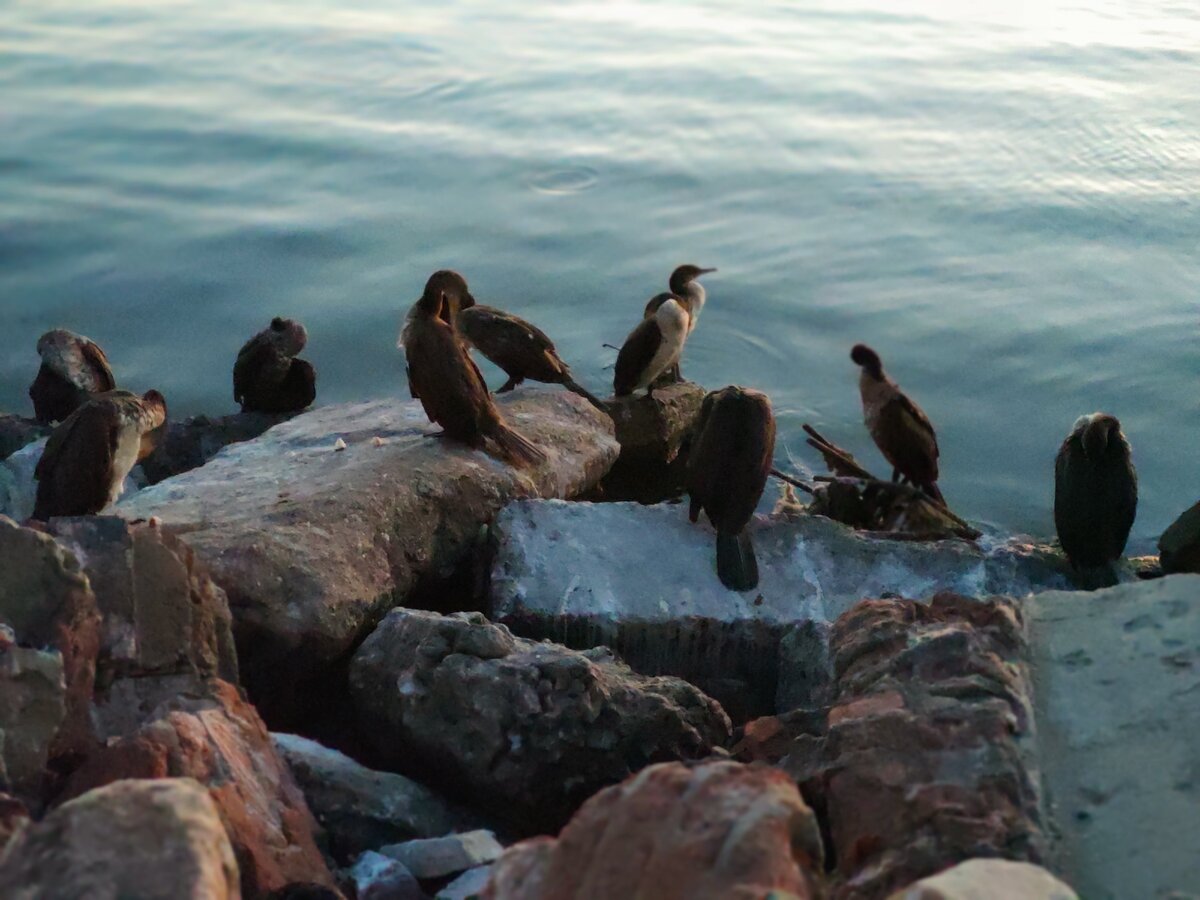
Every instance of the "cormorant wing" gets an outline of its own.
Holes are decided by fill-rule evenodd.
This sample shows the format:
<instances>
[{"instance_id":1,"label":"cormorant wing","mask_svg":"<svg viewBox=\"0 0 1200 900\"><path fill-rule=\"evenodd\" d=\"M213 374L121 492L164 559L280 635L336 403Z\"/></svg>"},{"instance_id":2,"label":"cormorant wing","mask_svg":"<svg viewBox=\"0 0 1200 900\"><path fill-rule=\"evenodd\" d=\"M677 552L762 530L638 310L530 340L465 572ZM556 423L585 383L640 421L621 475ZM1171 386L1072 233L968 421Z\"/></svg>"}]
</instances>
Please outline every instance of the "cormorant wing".
<instances>
[{"instance_id":1,"label":"cormorant wing","mask_svg":"<svg viewBox=\"0 0 1200 900\"><path fill-rule=\"evenodd\" d=\"M619 352L614 371L614 389L617 394L625 394L631 392L637 385L638 380L657 352L662 342L662 333L656 321L652 319L645 319L630 333Z\"/></svg>"},{"instance_id":2,"label":"cormorant wing","mask_svg":"<svg viewBox=\"0 0 1200 900\"><path fill-rule=\"evenodd\" d=\"M119 423L113 407L107 403L87 403L73 413L51 433L35 469L35 479L42 481L53 478L55 472L61 469L69 472L73 482L89 485L102 485L106 493L119 434Z\"/></svg>"}]
</instances>

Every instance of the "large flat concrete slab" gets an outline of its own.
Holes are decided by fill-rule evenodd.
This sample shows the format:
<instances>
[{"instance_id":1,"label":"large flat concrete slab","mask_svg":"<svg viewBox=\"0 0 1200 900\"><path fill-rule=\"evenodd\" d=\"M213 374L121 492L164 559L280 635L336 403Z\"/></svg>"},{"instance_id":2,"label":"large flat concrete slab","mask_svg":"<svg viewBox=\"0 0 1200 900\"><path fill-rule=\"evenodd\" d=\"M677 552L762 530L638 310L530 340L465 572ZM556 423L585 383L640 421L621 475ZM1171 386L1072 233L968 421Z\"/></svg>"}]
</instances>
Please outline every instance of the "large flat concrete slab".
<instances>
[{"instance_id":1,"label":"large flat concrete slab","mask_svg":"<svg viewBox=\"0 0 1200 900\"><path fill-rule=\"evenodd\" d=\"M1200 575L1178 575L1155 581L1123 585L1094 593L1043 593L1025 603L1037 725L1037 750L1047 806L1057 827L1059 868L1081 896L1093 900L1136 900L1200 894Z\"/></svg>"},{"instance_id":2,"label":"large flat concrete slab","mask_svg":"<svg viewBox=\"0 0 1200 900\"><path fill-rule=\"evenodd\" d=\"M893 594L918 599L946 589L970 596L1023 596L1034 591L1070 587L1061 555L1026 544L1006 544L986 550L960 540L927 543L869 538L823 517L758 518L753 527L761 579L757 590L739 594L725 589L715 574L715 536L708 526L688 523L686 504L661 505L566 503L551 501L520 501L503 510L492 529L498 549L492 571L491 614L522 635L555 640L577 648L608 644L641 672L686 677L726 704L732 697L753 695L749 710L769 713L779 681L781 641L788 633L798 639L785 642L788 668L805 667L822 649L822 634L811 625L831 622L860 599Z\"/></svg>"}]
</instances>

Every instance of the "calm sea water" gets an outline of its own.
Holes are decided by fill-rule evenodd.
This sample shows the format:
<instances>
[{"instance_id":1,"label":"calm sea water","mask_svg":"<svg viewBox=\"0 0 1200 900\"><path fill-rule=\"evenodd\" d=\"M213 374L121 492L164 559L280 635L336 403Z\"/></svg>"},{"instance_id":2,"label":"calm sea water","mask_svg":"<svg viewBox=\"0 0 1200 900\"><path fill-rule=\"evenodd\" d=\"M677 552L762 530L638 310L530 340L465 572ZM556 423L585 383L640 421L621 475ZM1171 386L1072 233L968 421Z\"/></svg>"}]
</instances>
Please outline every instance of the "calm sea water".
<instances>
[{"instance_id":1,"label":"calm sea water","mask_svg":"<svg viewBox=\"0 0 1200 900\"><path fill-rule=\"evenodd\" d=\"M0 1L0 409L25 410L39 332L61 324L99 340L128 388L162 388L176 415L233 410L229 369L239 344L277 313L305 320L325 403L400 392L403 370L393 343L400 316L435 267L460 268L480 300L507 307L545 327L586 385L611 383L609 342L619 343L677 262L716 266L704 319L685 352L684 373L713 387L739 382L770 392L781 422L780 452L814 464L799 429L807 420L885 472L862 427L849 346L868 340L940 428L945 493L963 514L1002 528L1051 534L1052 455L1076 415L1101 408L1120 416L1135 447L1143 498L1135 534L1140 549L1200 493L1197 308L1200 297L1200 8L1191 2L981 3L964 0L886 0L767 3L473 2L420 3L318 0L242 4Z\"/></svg>"}]
</instances>

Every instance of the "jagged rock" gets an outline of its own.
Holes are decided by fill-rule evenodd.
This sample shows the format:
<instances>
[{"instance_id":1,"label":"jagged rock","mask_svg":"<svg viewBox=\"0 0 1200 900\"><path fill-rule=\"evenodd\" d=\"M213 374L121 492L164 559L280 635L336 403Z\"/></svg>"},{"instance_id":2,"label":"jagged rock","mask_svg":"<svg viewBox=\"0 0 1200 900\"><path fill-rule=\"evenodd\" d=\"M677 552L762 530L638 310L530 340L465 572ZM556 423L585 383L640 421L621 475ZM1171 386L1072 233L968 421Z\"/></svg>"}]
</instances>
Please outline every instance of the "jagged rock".
<instances>
[{"instance_id":1,"label":"jagged rock","mask_svg":"<svg viewBox=\"0 0 1200 900\"><path fill-rule=\"evenodd\" d=\"M586 801L557 839L539 837L513 846L495 864L483 896L487 900L607 900L613 898L668 900L699 898L738 898L756 900L784 891L801 900L819 897L823 853L816 820L793 783L778 770L729 762L710 762L691 769L677 762L653 766Z\"/></svg>"},{"instance_id":2,"label":"jagged rock","mask_svg":"<svg viewBox=\"0 0 1200 900\"><path fill-rule=\"evenodd\" d=\"M271 414L250 412L214 417L203 415L168 424L163 438L156 450L140 463L148 484L153 485L165 479L202 466L226 446L258 437L273 426L291 418L295 414Z\"/></svg>"},{"instance_id":3,"label":"jagged rock","mask_svg":"<svg viewBox=\"0 0 1200 900\"><path fill-rule=\"evenodd\" d=\"M1200 785L1196 748L1200 738L1200 575L1173 575L1165 578L1084 594L1049 592L1032 597L1022 606L1027 625L1037 725L1037 758L1049 807L1061 838L1060 856L1064 877L1087 899L1166 897L1196 891L1200 883L1200 855L1196 851L1197 795Z\"/></svg>"},{"instance_id":4,"label":"jagged rock","mask_svg":"<svg viewBox=\"0 0 1200 900\"><path fill-rule=\"evenodd\" d=\"M273 734L272 739L304 793L310 808L326 831L333 856L343 863L365 851L412 839L440 837L454 831L477 827L479 823L473 815L450 804L429 789L401 775L368 769L343 754L302 737L284 734Z\"/></svg>"},{"instance_id":5,"label":"jagged rock","mask_svg":"<svg viewBox=\"0 0 1200 900\"><path fill-rule=\"evenodd\" d=\"M548 461L526 473L435 435L438 429L428 423L417 401L384 400L319 408L276 426L257 439L227 446L206 465L142 491L117 508L126 518L158 516L166 527L175 529L230 597L244 680L265 715L280 726L299 719L314 686L388 608L405 599L421 578L448 577L478 549L480 528L510 499L534 496L573 496L593 485L610 466L617 453L611 422L580 397L559 390L530 390L502 398L501 406L510 423L547 451Z\"/></svg>"},{"instance_id":6,"label":"jagged rock","mask_svg":"<svg viewBox=\"0 0 1200 900\"><path fill-rule=\"evenodd\" d=\"M633 673L601 647L582 654L554 644L525 641L476 614L441 615L413 610L394 609L356 653L350 668L351 692L363 730L389 764L399 767L418 760L464 790L472 790L518 827L559 825L581 801L603 785L615 782L653 761L703 756L729 737L730 723L720 706L690 685L673 678L646 678Z\"/></svg>"},{"instance_id":7,"label":"jagged rock","mask_svg":"<svg viewBox=\"0 0 1200 900\"><path fill-rule=\"evenodd\" d=\"M135 898L145 900L237 900L241 897L237 863L211 798L199 785L185 778L153 781L124 781L93 791L61 807L20 833L0 856L0 895L11 900L37 900L41 898Z\"/></svg>"},{"instance_id":8,"label":"jagged rock","mask_svg":"<svg viewBox=\"0 0 1200 900\"><path fill-rule=\"evenodd\" d=\"M102 617L102 637L97 674L100 706L114 681L124 678L145 679L150 676L192 675L198 678L216 677L237 682L237 659L232 637L231 618L225 594L199 569L189 548L174 537L146 525L131 525L119 517L54 518L46 529L82 563Z\"/></svg>"},{"instance_id":9,"label":"jagged rock","mask_svg":"<svg viewBox=\"0 0 1200 900\"><path fill-rule=\"evenodd\" d=\"M488 880L493 867L488 865L471 869L459 876L439 891L435 896L434 900L471 900L478 897L482 892Z\"/></svg>"},{"instance_id":10,"label":"jagged rock","mask_svg":"<svg viewBox=\"0 0 1200 900\"><path fill-rule=\"evenodd\" d=\"M5 459L26 445L48 435L52 429L48 426L40 425L33 419L10 414L0 414L0 460Z\"/></svg>"},{"instance_id":11,"label":"jagged rock","mask_svg":"<svg viewBox=\"0 0 1200 900\"><path fill-rule=\"evenodd\" d=\"M1158 543L1159 555L1162 571L1166 574L1189 573L1200 573L1200 503L1197 503L1184 512L1164 531Z\"/></svg>"},{"instance_id":12,"label":"jagged rock","mask_svg":"<svg viewBox=\"0 0 1200 900\"><path fill-rule=\"evenodd\" d=\"M494 862L503 852L503 848L491 831L478 830L470 832L429 839L417 840L382 847L379 852L402 863L417 879L424 881L438 879L459 874L467 870Z\"/></svg>"},{"instance_id":13,"label":"jagged rock","mask_svg":"<svg viewBox=\"0 0 1200 900\"><path fill-rule=\"evenodd\" d=\"M134 734L111 739L105 747L93 753L68 781L64 798L75 796L118 779L137 778L191 777L206 787L213 800L233 846L241 872L242 888L247 896L258 896L297 881L334 887L334 882L316 845L317 826L285 763L276 754L266 729L254 708L243 700L234 686L215 680L208 683L202 694L198 689L162 704Z\"/></svg>"},{"instance_id":14,"label":"jagged rock","mask_svg":"<svg viewBox=\"0 0 1200 900\"><path fill-rule=\"evenodd\" d=\"M0 700L3 735L0 753L11 777L16 778L15 792L35 809L41 808L43 779L29 769L30 762L44 753L48 761L67 767L91 748L95 739L89 714L100 642L100 618L92 591L75 558L47 535L21 526L0 515L0 625L8 627L2 640L5 672L6 702ZM62 703L61 725L43 746L45 715ZM17 680L34 693L26 695L32 705L25 707L17 697Z\"/></svg>"},{"instance_id":15,"label":"jagged rock","mask_svg":"<svg viewBox=\"0 0 1200 900\"><path fill-rule=\"evenodd\" d=\"M1021 738L1030 736L1032 720L1019 613L1012 601L999 598L982 602L943 592L926 605L904 600L866 600L839 618L831 633L836 689L824 736L800 735L782 765L825 812L838 876L830 895L833 900L876 900L918 879L977 855L1040 862L1043 852L1037 789L1024 761Z\"/></svg>"},{"instance_id":16,"label":"jagged rock","mask_svg":"<svg viewBox=\"0 0 1200 900\"><path fill-rule=\"evenodd\" d=\"M360 856L349 873L355 885L357 900L426 900L426 896L416 878L400 861L373 851L367 851Z\"/></svg>"},{"instance_id":17,"label":"jagged rock","mask_svg":"<svg viewBox=\"0 0 1200 900\"><path fill-rule=\"evenodd\" d=\"M1078 900L1076 893L1067 885L1039 866L1000 859L973 859L955 866L942 873L922 880L892 895L888 900Z\"/></svg>"},{"instance_id":18,"label":"jagged rock","mask_svg":"<svg viewBox=\"0 0 1200 900\"><path fill-rule=\"evenodd\" d=\"M615 424L620 456L602 482L593 498L611 501L631 500L652 503L678 496L683 492L688 446L694 424L706 393L702 386L689 382L682 382L655 389L653 399L642 396L610 400L609 411Z\"/></svg>"},{"instance_id":19,"label":"jagged rock","mask_svg":"<svg viewBox=\"0 0 1200 900\"><path fill-rule=\"evenodd\" d=\"M1070 587L1065 560L1045 549L1013 544L986 550L962 541L924 543L869 538L819 516L785 520L758 518L752 525L761 578L757 591L740 594L727 590L716 578L712 531L688 522L686 506L522 501L503 509L492 530L497 547L491 582L491 616L523 636L551 639L576 648L609 645L640 672L677 675L693 682L741 716L772 713L781 684L784 702L805 702L780 675L779 641L792 627L831 621L863 597L892 593L917 598L945 589L979 597L998 593L1021 596L1036 590Z\"/></svg>"}]
</instances>

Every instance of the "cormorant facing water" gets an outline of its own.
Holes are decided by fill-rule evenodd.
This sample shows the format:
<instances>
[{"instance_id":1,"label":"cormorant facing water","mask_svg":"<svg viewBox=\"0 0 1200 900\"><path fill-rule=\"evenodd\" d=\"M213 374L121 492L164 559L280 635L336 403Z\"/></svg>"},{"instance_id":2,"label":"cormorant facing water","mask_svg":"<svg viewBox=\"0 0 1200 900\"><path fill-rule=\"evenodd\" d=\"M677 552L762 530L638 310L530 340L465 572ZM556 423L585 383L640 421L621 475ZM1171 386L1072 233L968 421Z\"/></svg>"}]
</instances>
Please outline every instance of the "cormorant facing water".
<instances>
[{"instance_id":1,"label":"cormorant facing water","mask_svg":"<svg viewBox=\"0 0 1200 900\"><path fill-rule=\"evenodd\" d=\"M603 403L573 380L569 367L559 356L553 343L547 335L535 326L516 315L485 305L472 305L459 311L457 320L458 330L465 340L506 373L508 380L496 393L503 393L509 391L526 379L549 384L560 384L583 397L603 412L607 409Z\"/></svg>"},{"instance_id":2,"label":"cormorant facing water","mask_svg":"<svg viewBox=\"0 0 1200 900\"><path fill-rule=\"evenodd\" d=\"M678 363L688 333L689 317L682 299L670 294L655 310L652 316L644 318L626 339L618 354L614 376L614 392L617 397L626 396L644 387L649 395L656 380Z\"/></svg>"},{"instance_id":3,"label":"cormorant facing water","mask_svg":"<svg viewBox=\"0 0 1200 900\"><path fill-rule=\"evenodd\" d=\"M114 389L116 384L109 362L103 350L88 338L63 329L55 329L42 335L37 344L37 351L42 360L39 371L28 392L33 404L36 419L41 425L64 420L93 395Z\"/></svg>"},{"instance_id":4,"label":"cormorant facing water","mask_svg":"<svg viewBox=\"0 0 1200 900\"><path fill-rule=\"evenodd\" d=\"M542 451L504 423L481 375L456 331L455 319L470 295L465 280L456 272L441 269L429 278L422 296L408 314L400 342L405 352L409 387L413 397L419 399L429 419L443 428L445 434L474 448L483 449L486 439L493 441L507 460L516 466L529 466L546 459Z\"/></svg>"},{"instance_id":5,"label":"cormorant facing water","mask_svg":"<svg viewBox=\"0 0 1200 900\"><path fill-rule=\"evenodd\" d=\"M233 372L234 398L241 406L243 412L289 413L301 411L313 403L316 393L316 372L308 361L294 358L306 347L307 333L303 325L293 320L275 317L269 326L250 339L238 353Z\"/></svg>"},{"instance_id":6,"label":"cormorant facing water","mask_svg":"<svg viewBox=\"0 0 1200 900\"><path fill-rule=\"evenodd\" d=\"M695 440L688 460L687 487L690 497L689 519L694 523L703 509L717 532L716 551L718 577L725 586L734 591L750 590L758 585L758 569L750 534L746 528L762 495L772 465L776 427L770 400L761 392L731 386L706 395L695 428Z\"/></svg>"},{"instance_id":7,"label":"cormorant facing water","mask_svg":"<svg viewBox=\"0 0 1200 900\"><path fill-rule=\"evenodd\" d=\"M120 495L124 481L135 464L154 450L167 417L166 402L160 392L152 390L140 397L126 391L115 390L100 394L82 405L52 432L34 472L38 483L34 518L43 521L55 516L97 515Z\"/></svg>"},{"instance_id":8,"label":"cormorant facing water","mask_svg":"<svg viewBox=\"0 0 1200 900\"><path fill-rule=\"evenodd\" d=\"M865 424L881 453L893 467L892 481L907 480L944 505L944 499L936 483L939 475L939 450L935 430L925 412L902 391L896 383L884 372L880 358L874 350L862 343L852 347L851 360L861 367L860 388Z\"/></svg>"},{"instance_id":9,"label":"cormorant facing water","mask_svg":"<svg viewBox=\"0 0 1200 900\"><path fill-rule=\"evenodd\" d=\"M1054 513L1056 528L1064 552L1076 570L1106 568L1102 579L1107 586L1117 582L1110 564L1122 557L1136 513L1138 488L1136 470L1131 459L1131 449L1116 417L1101 412L1079 417L1056 456Z\"/></svg>"}]
</instances>

